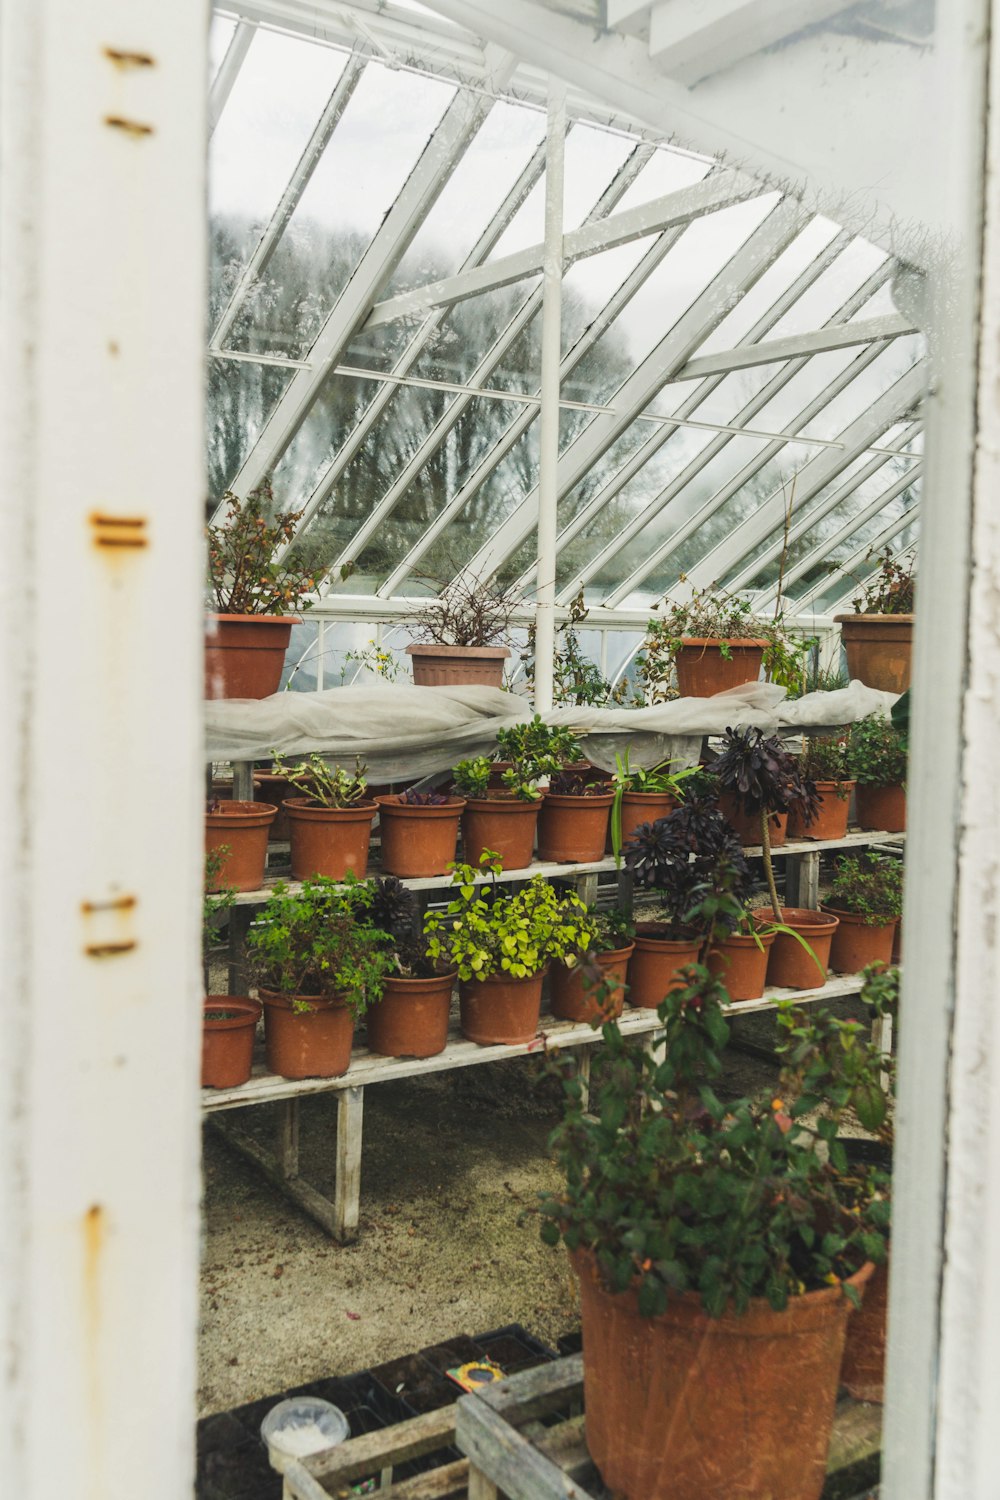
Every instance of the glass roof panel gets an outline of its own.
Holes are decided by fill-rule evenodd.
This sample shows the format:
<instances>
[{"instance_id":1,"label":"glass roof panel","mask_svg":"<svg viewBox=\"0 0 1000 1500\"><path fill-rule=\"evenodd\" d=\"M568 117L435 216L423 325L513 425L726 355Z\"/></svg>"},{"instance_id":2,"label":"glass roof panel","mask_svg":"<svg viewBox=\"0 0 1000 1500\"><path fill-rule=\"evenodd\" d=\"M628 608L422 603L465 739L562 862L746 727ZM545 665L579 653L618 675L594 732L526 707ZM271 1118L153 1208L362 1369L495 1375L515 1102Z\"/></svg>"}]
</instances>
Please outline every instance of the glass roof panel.
<instances>
[{"instance_id":1,"label":"glass roof panel","mask_svg":"<svg viewBox=\"0 0 1000 1500\"><path fill-rule=\"evenodd\" d=\"M830 586L808 603L810 613L823 614L839 604L842 599L853 592L856 587L872 570L871 563L867 567L854 565L849 573L831 582ZM874 539L886 524L884 520L880 523L870 523L838 548L823 564L823 572L816 575L820 578L831 573L850 559L852 555ZM919 518L915 516L913 521L899 532L891 544L894 555L898 555L915 545L919 536ZM800 589L798 597L808 590ZM810 586L815 588L816 578Z\"/></svg>"},{"instance_id":2,"label":"glass roof panel","mask_svg":"<svg viewBox=\"0 0 1000 1500\"><path fill-rule=\"evenodd\" d=\"M643 205L655 199L699 182L707 176L713 165L710 161L687 155L668 149L657 149L618 204L615 211L620 212Z\"/></svg>"},{"instance_id":3,"label":"glass roof panel","mask_svg":"<svg viewBox=\"0 0 1000 1500\"><path fill-rule=\"evenodd\" d=\"M210 496L217 501L231 483L294 372L277 366L215 358L208 358L206 397L207 481Z\"/></svg>"},{"instance_id":4,"label":"glass roof panel","mask_svg":"<svg viewBox=\"0 0 1000 1500\"><path fill-rule=\"evenodd\" d=\"M709 377L701 381L706 393L691 413L693 420L730 424L741 410L784 368L785 362L778 362L731 372L715 384L717 377ZM646 409L652 415L670 415L681 403L676 394L682 388L685 400L700 382L673 383L663 389ZM758 427L762 424L756 415L749 419L749 426Z\"/></svg>"},{"instance_id":5,"label":"glass roof panel","mask_svg":"<svg viewBox=\"0 0 1000 1500\"><path fill-rule=\"evenodd\" d=\"M767 338L782 338L820 328L831 319L843 304L888 258L884 251L861 239L853 239L810 288L805 291L768 334ZM873 315L866 308L865 316Z\"/></svg>"},{"instance_id":6,"label":"glass roof panel","mask_svg":"<svg viewBox=\"0 0 1000 1500\"><path fill-rule=\"evenodd\" d=\"M479 487L462 513L449 524L424 557L419 567L420 574L434 578L448 578L451 569L466 565L496 528L536 485L538 474L538 444L536 430L529 428ZM413 592L409 581L400 592Z\"/></svg>"},{"instance_id":7,"label":"glass roof panel","mask_svg":"<svg viewBox=\"0 0 1000 1500\"><path fill-rule=\"evenodd\" d=\"M923 340L919 335L894 339L853 382L822 411L802 429L802 435L830 440L838 436L845 427L863 414L883 392L887 390L909 369L919 360L923 352Z\"/></svg>"},{"instance_id":8,"label":"glass roof panel","mask_svg":"<svg viewBox=\"0 0 1000 1500\"><path fill-rule=\"evenodd\" d=\"M624 137L577 122L567 130L564 155L564 229L570 230L579 226L590 212L605 186L611 182L635 149L636 143ZM493 260L541 243L544 238L545 174L544 171L488 258Z\"/></svg>"},{"instance_id":9,"label":"glass roof panel","mask_svg":"<svg viewBox=\"0 0 1000 1500\"><path fill-rule=\"evenodd\" d=\"M438 326L414 364L411 373L422 378L468 383L488 352L496 345L541 285L541 276L533 276L504 287L496 288L456 304ZM494 368L484 376L484 383L498 388L523 390L526 394L538 390L537 362L522 384L520 371L513 369L506 378ZM511 331L511 343L518 335L519 323ZM503 356L498 352L497 363Z\"/></svg>"},{"instance_id":10,"label":"glass roof panel","mask_svg":"<svg viewBox=\"0 0 1000 1500\"><path fill-rule=\"evenodd\" d=\"M283 505L297 507L308 499L329 460L335 456L381 387L381 382L331 372L322 383L319 393L305 420L275 466L272 477L276 499Z\"/></svg>"}]
</instances>

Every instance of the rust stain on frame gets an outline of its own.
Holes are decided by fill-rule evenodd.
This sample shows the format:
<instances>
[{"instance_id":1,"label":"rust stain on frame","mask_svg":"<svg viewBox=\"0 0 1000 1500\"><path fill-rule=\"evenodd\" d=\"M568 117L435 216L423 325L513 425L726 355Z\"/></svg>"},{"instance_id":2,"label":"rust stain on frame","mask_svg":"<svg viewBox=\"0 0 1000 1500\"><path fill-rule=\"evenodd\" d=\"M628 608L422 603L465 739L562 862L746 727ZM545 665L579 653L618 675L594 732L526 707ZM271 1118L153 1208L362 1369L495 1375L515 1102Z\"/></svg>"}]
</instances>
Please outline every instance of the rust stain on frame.
<instances>
[{"instance_id":1,"label":"rust stain on frame","mask_svg":"<svg viewBox=\"0 0 1000 1500\"><path fill-rule=\"evenodd\" d=\"M155 66L155 58L148 53L113 47L109 45L103 48L103 55L116 66L124 70Z\"/></svg>"},{"instance_id":2,"label":"rust stain on frame","mask_svg":"<svg viewBox=\"0 0 1000 1500\"><path fill-rule=\"evenodd\" d=\"M139 549L148 547L147 518L139 516L114 516L94 511L89 518L95 545L101 548L126 548Z\"/></svg>"},{"instance_id":3,"label":"rust stain on frame","mask_svg":"<svg viewBox=\"0 0 1000 1500\"><path fill-rule=\"evenodd\" d=\"M102 1313L102 1265L107 1236L107 1212L101 1204L95 1203L86 1210L82 1219L83 1259L82 1264L82 1305L84 1344L85 1376L91 1416L91 1476L95 1495L100 1493L99 1478L103 1467L101 1442L102 1390L100 1372L100 1340Z\"/></svg>"},{"instance_id":4,"label":"rust stain on frame","mask_svg":"<svg viewBox=\"0 0 1000 1500\"><path fill-rule=\"evenodd\" d=\"M104 122L107 126L118 129L135 138L147 137L155 133L155 127L148 123L134 120L118 115L109 115L104 117Z\"/></svg>"}]
</instances>

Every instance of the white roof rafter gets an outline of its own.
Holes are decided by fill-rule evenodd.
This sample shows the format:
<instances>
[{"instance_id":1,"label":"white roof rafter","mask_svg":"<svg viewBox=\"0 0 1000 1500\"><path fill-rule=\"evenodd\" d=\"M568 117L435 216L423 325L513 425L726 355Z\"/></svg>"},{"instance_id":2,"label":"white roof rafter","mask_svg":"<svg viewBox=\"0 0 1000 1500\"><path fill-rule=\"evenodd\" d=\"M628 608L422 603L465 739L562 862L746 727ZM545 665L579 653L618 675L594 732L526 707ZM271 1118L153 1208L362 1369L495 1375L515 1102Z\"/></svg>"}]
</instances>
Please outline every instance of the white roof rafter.
<instances>
[{"instance_id":1,"label":"white roof rafter","mask_svg":"<svg viewBox=\"0 0 1000 1500\"><path fill-rule=\"evenodd\" d=\"M829 607L824 606L824 613L835 613L845 608L852 595L878 572L877 566L863 575L856 575L853 570L863 564L870 555L893 541L901 531L907 529L918 519L920 504L918 500L907 510L892 520L874 537L860 546L846 559L802 596L794 601L794 611L801 614L815 598L828 592L833 584L842 579L850 579L851 583L847 590Z\"/></svg>"}]
</instances>

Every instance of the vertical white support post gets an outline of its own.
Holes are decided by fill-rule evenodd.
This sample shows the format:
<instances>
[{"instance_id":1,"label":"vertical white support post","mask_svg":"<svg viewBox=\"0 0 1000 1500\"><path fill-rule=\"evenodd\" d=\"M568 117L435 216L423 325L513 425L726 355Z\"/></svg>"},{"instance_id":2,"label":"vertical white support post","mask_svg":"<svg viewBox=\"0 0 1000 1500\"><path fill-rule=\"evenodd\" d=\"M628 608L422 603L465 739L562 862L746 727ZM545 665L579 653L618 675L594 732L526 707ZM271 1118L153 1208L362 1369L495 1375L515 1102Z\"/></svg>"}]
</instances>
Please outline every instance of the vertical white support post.
<instances>
[{"instance_id":1,"label":"vertical white support post","mask_svg":"<svg viewBox=\"0 0 1000 1500\"><path fill-rule=\"evenodd\" d=\"M554 706L555 585L557 526L563 236L563 189L566 118L566 88L562 82L550 76L546 142L546 178L540 390L536 616L535 621L535 709L544 714Z\"/></svg>"},{"instance_id":2,"label":"vertical white support post","mask_svg":"<svg viewBox=\"0 0 1000 1500\"><path fill-rule=\"evenodd\" d=\"M203 776L201 718L206 76L208 15L203 0L5 0L0 10L0 454L0 698L5 708L0 774L11 795L0 826L0 1025L5 1061L0 1074L0 1334L4 1420L3 1493L26 1500L75 1495L112 1500L175 1500L193 1489L198 1255L200 984L198 948Z\"/></svg>"}]
</instances>

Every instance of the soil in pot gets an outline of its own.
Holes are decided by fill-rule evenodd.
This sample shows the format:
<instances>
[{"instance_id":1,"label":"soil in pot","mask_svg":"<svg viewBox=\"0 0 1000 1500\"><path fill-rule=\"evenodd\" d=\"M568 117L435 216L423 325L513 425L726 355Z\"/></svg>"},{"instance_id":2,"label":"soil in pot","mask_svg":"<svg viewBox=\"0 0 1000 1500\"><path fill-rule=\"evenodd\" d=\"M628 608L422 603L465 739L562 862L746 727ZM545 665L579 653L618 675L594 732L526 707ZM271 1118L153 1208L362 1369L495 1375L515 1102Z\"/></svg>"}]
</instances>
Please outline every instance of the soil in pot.
<instances>
[{"instance_id":1,"label":"soil in pot","mask_svg":"<svg viewBox=\"0 0 1000 1500\"><path fill-rule=\"evenodd\" d=\"M460 818L466 804L464 798L452 797L445 804L424 806L402 803L398 796L380 796L378 800L383 870L398 877L423 877L444 874L449 864L455 860Z\"/></svg>"},{"instance_id":2,"label":"soil in pot","mask_svg":"<svg viewBox=\"0 0 1000 1500\"><path fill-rule=\"evenodd\" d=\"M278 809L266 803L230 800L220 805L217 810L206 813L206 855L223 848L227 848L211 890L257 891L263 887L269 833Z\"/></svg>"},{"instance_id":3,"label":"soil in pot","mask_svg":"<svg viewBox=\"0 0 1000 1500\"><path fill-rule=\"evenodd\" d=\"M831 943L838 924L836 917L821 911L804 908L782 907L781 925L792 928L808 945L808 949L791 934L778 932L770 951L767 974L767 985L801 990L816 989L825 985L829 964ZM766 926L775 919L768 907L754 913L754 920Z\"/></svg>"},{"instance_id":4,"label":"soil in pot","mask_svg":"<svg viewBox=\"0 0 1000 1500\"><path fill-rule=\"evenodd\" d=\"M814 783L819 799L819 807L811 823L806 825L798 809L793 809L788 816L787 830L789 838L800 839L834 840L843 838L847 832L850 796L855 787L854 781L821 781Z\"/></svg>"},{"instance_id":5,"label":"soil in pot","mask_svg":"<svg viewBox=\"0 0 1000 1500\"><path fill-rule=\"evenodd\" d=\"M859 825L862 829L895 832L903 832L906 828L906 789L899 785L876 786L859 784L856 788L855 795L856 812Z\"/></svg>"},{"instance_id":6,"label":"soil in pot","mask_svg":"<svg viewBox=\"0 0 1000 1500\"><path fill-rule=\"evenodd\" d=\"M543 973L526 978L515 979L506 974L494 975L482 980L471 981L460 986L461 1031L463 1036L480 1045L529 1043L537 1034L540 1016Z\"/></svg>"},{"instance_id":7,"label":"soil in pot","mask_svg":"<svg viewBox=\"0 0 1000 1500\"><path fill-rule=\"evenodd\" d=\"M749 815L740 810L734 796L730 793L723 791L719 797L719 810L737 834L743 847L761 847L760 814ZM789 814L772 814L769 818L770 842L772 849L784 844L788 828Z\"/></svg>"},{"instance_id":8,"label":"soil in pot","mask_svg":"<svg viewBox=\"0 0 1000 1500\"><path fill-rule=\"evenodd\" d=\"M390 976L385 979L382 999L368 1009L365 1018L369 1050L384 1056L399 1057L430 1057L443 1051L448 1040L449 1017L455 974L427 978L409 978Z\"/></svg>"},{"instance_id":9,"label":"soil in pot","mask_svg":"<svg viewBox=\"0 0 1000 1500\"><path fill-rule=\"evenodd\" d=\"M284 805L289 815L291 840L291 877L297 880L309 879L319 875L341 880L350 872L362 880L366 873L372 824L377 808L375 802L360 802L348 808L331 808L320 805L307 798L291 798Z\"/></svg>"},{"instance_id":10,"label":"soil in pot","mask_svg":"<svg viewBox=\"0 0 1000 1500\"><path fill-rule=\"evenodd\" d=\"M315 1077L338 1077L346 1072L350 1064L354 1030L354 1015L345 1002L331 997L302 996L294 998L308 1002L309 1011L295 1011L291 997L261 989L260 996L264 1009L266 1062L270 1072L291 1080Z\"/></svg>"},{"instance_id":11,"label":"soil in pot","mask_svg":"<svg viewBox=\"0 0 1000 1500\"><path fill-rule=\"evenodd\" d=\"M256 1029L262 1008L259 1002L247 998L222 995L208 995L204 1002L201 1078L202 1087L225 1088L240 1086L250 1078Z\"/></svg>"},{"instance_id":12,"label":"soil in pot","mask_svg":"<svg viewBox=\"0 0 1000 1500\"><path fill-rule=\"evenodd\" d=\"M706 955L706 964L711 974L723 981L731 1001L737 1002L761 999L764 990L771 947L776 934L764 932L756 935L733 933L713 946Z\"/></svg>"},{"instance_id":13,"label":"soil in pot","mask_svg":"<svg viewBox=\"0 0 1000 1500\"><path fill-rule=\"evenodd\" d=\"M502 689L504 665L511 653L507 647L464 647L413 643L405 649L411 660L414 685L428 686L481 685Z\"/></svg>"},{"instance_id":14,"label":"soil in pot","mask_svg":"<svg viewBox=\"0 0 1000 1500\"><path fill-rule=\"evenodd\" d=\"M636 926L635 946L628 965L629 1003L636 1008L656 1009L667 993L683 984L680 972L685 966L698 962L702 944L701 938L696 935L678 936L676 930L667 925L653 922L639 922Z\"/></svg>"},{"instance_id":15,"label":"soil in pot","mask_svg":"<svg viewBox=\"0 0 1000 1500\"><path fill-rule=\"evenodd\" d=\"M559 1019L581 1023L614 1019L621 1015L629 960L634 950L634 943L625 947L596 954L595 959L603 980L615 986L610 1004L603 1008L598 1003L596 984L587 984L587 967L580 963L571 969L560 963L552 965L550 981L550 1010Z\"/></svg>"},{"instance_id":16,"label":"soil in pot","mask_svg":"<svg viewBox=\"0 0 1000 1500\"><path fill-rule=\"evenodd\" d=\"M625 1500L764 1500L818 1500L823 1488L842 1355L851 1305L838 1285L792 1298L784 1312L775 1312L764 1299L753 1299L745 1314L709 1318L695 1293L675 1298L664 1314L650 1319L639 1316L636 1292L608 1293L600 1282L594 1256L579 1251L571 1256L580 1281L585 1367L586 1442L606 1486ZM861 1292L873 1268L868 1263L850 1281Z\"/></svg>"},{"instance_id":17,"label":"soil in pot","mask_svg":"<svg viewBox=\"0 0 1000 1500\"><path fill-rule=\"evenodd\" d=\"M463 854L465 862L477 868L483 849L493 849L499 854L505 870L521 869L531 865L540 801L527 802L520 799L499 797L468 800L461 819Z\"/></svg>"},{"instance_id":18,"label":"soil in pot","mask_svg":"<svg viewBox=\"0 0 1000 1500\"><path fill-rule=\"evenodd\" d=\"M896 923L895 919L875 925L867 925L860 916L824 904L820 909L838 917L839 924L833 936L830 954L830 968L837 973L858 974L867 964L880 962L886 965L891 964Z\"/></svg>"},{"instance_id":19,"label":"soil in pot","mask_svg":"<svg viewBox=\"0 0 1000 1500\"><path fill-rule=\"evenodd\" d=\"M298 617L211 614L207 617L205 651L205 699L234 698L259 699L278 692L292 627Z\"/></svg>"},{"instance_id":20,"label":"soil in pot","mask_svg":"<svg viewBox=\"0 0 1000 1500\"><path fill-rule=\"evenodd\" d=\"M591 794L576 796L546 793L538 817L538 859L561 863L597 861L603 858L613 793L597 789Z\"/></svg>"},{"instance_id":21,"label":"soil in pot","mask_svg":"<svg viewBox=\"0 0 1000 1500\"><path fill-rule=\"evenodd\" d=\"M734 639L725 642L715 639L684 637L675 657L679 696L705 697L758 680L767 641L756 638ZM727 647L728 655L723 655L723 646Z\"/></svg>"},{"instance_id":22,"label":"soil in pot","mask_svg":"<svg viewBox=\"0 0 1000 1500\"><path fill-rule=\"evenodd\" d=\"M883 615L877 614L844 614L833 617L841 626L841 634L847 660L849 676L877 689L898 693L904 692L910 684L914 614Z\"/></svg>"}]
</instances>

